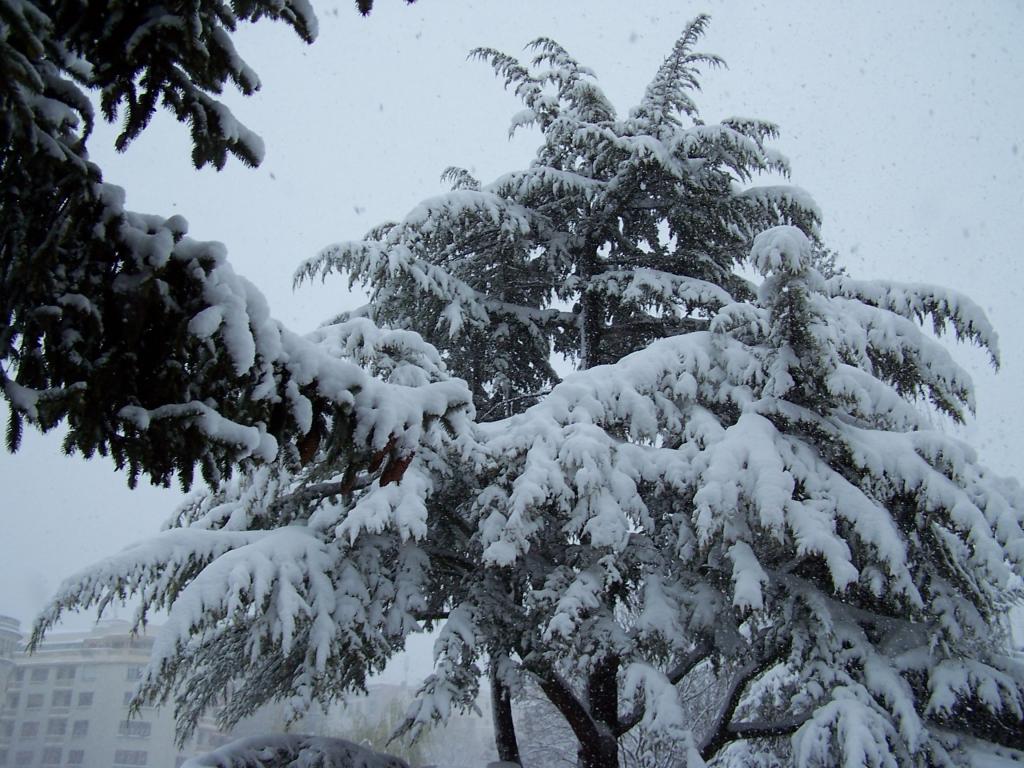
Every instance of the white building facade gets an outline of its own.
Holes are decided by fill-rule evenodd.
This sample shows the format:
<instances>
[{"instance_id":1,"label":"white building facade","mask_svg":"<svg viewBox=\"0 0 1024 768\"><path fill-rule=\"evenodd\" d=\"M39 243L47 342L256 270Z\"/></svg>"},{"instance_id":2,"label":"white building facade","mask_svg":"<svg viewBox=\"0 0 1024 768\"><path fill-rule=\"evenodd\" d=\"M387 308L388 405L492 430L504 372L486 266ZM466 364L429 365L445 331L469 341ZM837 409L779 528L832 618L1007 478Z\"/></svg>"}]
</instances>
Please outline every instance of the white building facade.
<instances>
[{"instance_id":1,"label":"white building facade","mask_svg":"<svg viewBox=\"0 0 1024 768\"><path fill-rule=\"evenodd\" d=\"M0 720L0 768L54 768L58 766L85 766L89 768L176 768L193 755L212 749L229 740L210 722L203 723L183 750L176 747L172 708L144 707L135 717L129 717L129 703L153 645L152 637L131 636L127 622L103 621L89 633L52 633L31 656L21 651L17 621L0 616L0 685ZM6 658L2 654L5 639L15 639Z\"/></svg>"}]
</instances>

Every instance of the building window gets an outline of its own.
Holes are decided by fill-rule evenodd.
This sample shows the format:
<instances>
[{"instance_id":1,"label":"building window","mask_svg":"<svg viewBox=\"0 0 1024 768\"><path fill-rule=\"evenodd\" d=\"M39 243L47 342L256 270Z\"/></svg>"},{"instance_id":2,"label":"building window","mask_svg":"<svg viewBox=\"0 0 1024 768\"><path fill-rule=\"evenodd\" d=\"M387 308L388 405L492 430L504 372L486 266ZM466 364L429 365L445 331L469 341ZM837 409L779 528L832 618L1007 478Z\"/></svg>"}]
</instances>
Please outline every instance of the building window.
<instances>
[{"instance_id":1,"label":"building window","mask_svg":"<svg viewBox=\"0 0 1024 768\"><path fill-rule=\"evenodd\" d=\"M26 721L21 724L20 734L20 738L24 739L28 739L37 737L39 733L39 722L35 721Z\"/></svg>"},{"instance_id":2,"label":"building window","mask_svg":"<svg viewBox=\"0 0 1024 768\"><path fill-rule=\"evenodd\" d=\"M132 666L128 667L127 666L125 679L129 681L133 681L141 679L142 675L142 667L138 666Z\"/></svg>"},{"instance_id":3,"label":"building window","mask_svg":"<svg viewBox=\"0 0 1024 768\"><path fill-rule=\"evenodd\" d=\"M139 721L121 721L119 725L119 735L136 738L148 738L151 733L151 723Z\"/></svg>"},{"instance_id":4,"label":"building window","mask_svg":"<svg viewBox=\"0 0 1024 768\"><path fill-rule=\"evenodd\" d=\"M12 709L16 709L19 703L20 695L19 693L8 693L6 699L6 707Z\"/></svg>"},{"instance_id":5,"label":"building window","mask_svg":"<svg viewBox=\"0 0 1024 768\"><path fill-rule=\"evenodd\" d=\"M89 721L85 720L77 720L73 722L72 731L72 737L83 737L87 735L89 726Z\"/></svg>"},{"instance_id":6,"label":"building window","mask_svg":"<svg viewBox=\"0 0 1024 768\"><path fill-rule=\"evenodd\" d=\"M14 730L14 720L4 720L0 722L0 738L7 739L13 738Z\"/></svg>"},{"instance_id":7,"label":"building window","mask_svg":"<svg viewBox=\"0 0 1024 768\"><path fill-rule=\"evenodd\" d=\"M0 749L0 766L8 766L8 749Z\"/></svg>"},{"instance_id":8,"label":"building window","mask_svg":"<svg viewBox=\"0 0 1024 768\"><path fill-rule=\"evenodd\" d=\"M78 701L77 699L78 706L91 706L93 703L94 693L90 691L86 692L80 692L78 695Z\"/></svg>"},{"instance_id":9,"label":"building window","mask_svg":"<svg viewBox=\"0 0 1024 768\"><path fill-rule=\"evenodd\" d=\"M34 752L30 751L18 751L15 755L15 766L21 767L25 766L29 766L32 764L34 756Z\"/></svg>"},{"instance_id":10,"label":"building window","mask_svg":"<svg viewBox=\"0 0 1024 768\"><path fill-rule=\"evenodd\" d=\"M37 709L43 707L44 698L43 694L40 693L36 694L28 694L26 705L28 709Z\"/></svg>"},{"instance_id":11,"label":"building window","mask_svg":"<svg viewBox=\"0 0 1024 768\"><path fill-rule=\"evenodd\" d=\"M62 736L66 734L67 730L67 719L63 718L53 718L48 721L46 734L49 736Z\"/></svg>"},{"instance_id":12,"label":"building window","mask_svg":"<svg viewBox=\"0 0 1024 768\"><path fill-rule=\"evenodd\" d=\"M25 674L25 668L17 668L14 672L12 677L12 681L19 683L24 680Z\"/></svg>"},{"instance_id":13,"label":"building window","mask_svg":"<svg viewBox=\"0 0 1024 768\"><path fill-rule=\"evenodd\" d=\"M116 765L131 766L146 766L148 758L148 752L141 750L116 750L114 761Z\"/></svg>"},{"instance_id":14,"label":"building window","mask_svg":"<svg viewBox=\"0 0 1024 768\"><path fill-rule=\"evenodd\" d=\"M42 755L41 765L46 766L52 766L59 765L61 761L62 749L59 747L48 747L43 750Z\"/></svg>"},{"instance_id":15,"label":"building window","mask_svg":"<svg viewBox=\"0 0 1024 768\"><path fill-rule=\"evenodd\" d=\"M67 757L67 765L80 765L84 764L84 750L69 750Z\"/></svg>"},{"instance_id":16,"label":"building window","mask_svg":"<svg viewBox=\"0 0 1024 768\"><path fill-rule=\"evenodd\" d=\"M51 704L55 707L68 707L71 705L72 691L68 689L53 690Z\"/></svg>"},{"instance_id":17,"label":"building window","mask_svg":"<svg viewBox=\"0 0 1024 768\"><path fill-rule=\"evenodd\" d=\"M83 681L95 681L97 678L97 670L96 666L85 666L81 668L81 673L78 678Z\"/></svg>"},{"instance_id":18,"label":"building window","mask_svg":"<svg viewBox=\"0 0 1024 768\"><path fill-rule=\"evenodd\" d=\"M56 678L58 681L62 680L66 681L75 679L76 671L76 667L68 665L57 667Z\"/></svg>"},{"instance_id":19,"label":"building window","mask_svg":"<svg viewBox=\"0 0 1024 768\"><path fill-rule=\"evenodd\" d=\"M31 668L30 675L30 681L34 683L39 682L45 682L49 676L49 668L42 667Z\"/></svg>"}]
</instances>

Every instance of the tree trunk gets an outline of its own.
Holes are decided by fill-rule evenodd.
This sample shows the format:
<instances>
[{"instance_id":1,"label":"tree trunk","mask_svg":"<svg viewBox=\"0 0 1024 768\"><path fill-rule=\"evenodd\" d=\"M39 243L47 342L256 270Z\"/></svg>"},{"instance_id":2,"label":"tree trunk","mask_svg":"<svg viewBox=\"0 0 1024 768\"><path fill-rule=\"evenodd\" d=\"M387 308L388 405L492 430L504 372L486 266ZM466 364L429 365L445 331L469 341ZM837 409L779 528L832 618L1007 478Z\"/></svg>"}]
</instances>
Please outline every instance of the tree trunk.
<instances>
[{"instance_id":1,"label":"tree trunk","mask_svg":"<svg viewBox=\"0 0 1024 768\"><path fill-rule=\"evenodd\" d=\"M538 675L538 682L544 693L565 719L578 741L577 764L579 768L618 768L618 743L616 735L609 723L598 721L595 717L593 711L578 698L567 683L551 670Z\"/></svg>"},{"instance_id":2,"label":"tree trunk","mask_svg":"<svg viewBox=\"0 0 1024 768\"><path fill-rule=\"evenodd\" d=\"M618 753L618 740L607 728L601 728L597 739L585 744L581 743L578 752L578 768L618 768L619 764Z\"/></svg>"},{"instance_id":3,"label":"tree trunk","mask_svg":"<svg viewBox=\"0 0 1024 768\"><path fill-rule=\"evenodd\" d=\"M565 687L542 683L541 687L569 723L578 740L578 768L619 768L618 732L619 728L618 705L618 682L619 658L611 655L599 661L589 675L584 693L585 702L579 702ZM606 362L602 348L602 339L605 322L605 304L602 294L588 291L590 280L599 272L600 262L597 245L589 241L584 244L578 270L583 278L578 321L580 337L580 369L588 369Z\"/></svg>"},{"instance_id":4,"label":"tree trunk","mask_svg":"<svg viewBox=\"0 0 1024 768\"><path fill-rule=\"evenodd\" d=\"M618 740L616 735L619 729L618 702L618 673L621 660L616 656L608 656L596 663L588 677L586 691L587 706L597 728L597 739L593 745L581 745L580 758L580 765L586 768L596 768L596 766L618 766Z\"/></svg>"},{"instance_id":5,"label":"tree trunk","mask_svg":"<svg viewBox=\"0 0 1024 768\"><path fill-rule=\"evenodd\" d=\"M595 664L588 677L586 694L591 715L599 724L607 726L611 733L615 734L619 731L618 700L618 683L617 679L620 663L619 657L614 655L608 655Z\"/></svg>"},{"instance_id":6,"label":"tree trunk","mask_svg":"<svg viewBox=\"0 0 1024 768\"><path fill-rule=\"evenodd\" d=\"M597 274L599 261L596 246L588 242L583 245L584 253L580 259L578 268L582 281L582 287L579 303L580 309L578 318L580 346L579 350L580 360L579 368L586 370L602 363L601 347L601 332L604 325L604 308L601 296L589 290L590 281Z\"/></svg>"},{"instance_id":7,"label":"tree trunk","mask_svg":"<svg viewBox=\"0 0 1024 768\"><path fill-rule=\"evenodd\" d=\"M521 762L511 707L511 692L502 678L499 668L499 660L492 658L489 665L489 672L491 691L492 717L493 721L495 744L499 760L510 763L521 765Z\"/></svg>"},{"instance_id":8,"label":"tree trunk","mask_svg":"<svg viewBox=\"0 0 1024 768\"><path fill-rule=\"evenodd\" d=\"M586 294L581 297L579 322L580 328L580 369L588 369L600 364L600 334L602 323L602 307L599 298Z\"/></svg>"},{"instance_id":9,"label":"tree trunk","mask_svg":"<svg viewBox=\"0 0 1024 768\"><path fill-rule=\"evenodd\" d=\"M578 768L619 768L618 744L619 721L618 712L618 683L619 657L608 656L597 663L587 678L584 708L588 714L588 729L577 728L570 717L575 714L559 707L573 728L579 742L578 757ZM602 338L605 325L605 304L602 295L588 291L590 281L598 272L600 264L597 245L587 242L580 263L580 272L584 279L580 302L579 328L580 336L580 369L588 369L606 362L602 347ZM558 706L558 701L551 699Z\"/></svg>"}]
</instances>

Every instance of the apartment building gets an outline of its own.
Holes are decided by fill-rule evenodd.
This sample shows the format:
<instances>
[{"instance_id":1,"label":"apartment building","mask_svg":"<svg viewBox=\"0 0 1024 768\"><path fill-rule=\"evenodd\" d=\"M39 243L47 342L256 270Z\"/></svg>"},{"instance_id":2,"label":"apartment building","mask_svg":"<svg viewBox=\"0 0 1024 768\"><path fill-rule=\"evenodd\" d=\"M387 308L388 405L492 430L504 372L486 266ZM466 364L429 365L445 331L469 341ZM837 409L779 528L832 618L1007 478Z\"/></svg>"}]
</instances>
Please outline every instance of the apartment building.
<instances>
[{"instance_id":1,"label":"apartment building","mask_svg":"<svg viewBox=\"0 0 1024 768\"><path fill-rule=\"evenodd\" d=\"M131 636L129 622L105 619L87 632L53 632L32 655L24 653L24 637L18 621L0 615L0 768L179 768L189 757L207 752L237 737L286 732L343 737L384 751L404 750L400 745L388 742L392 729L398 725L415 690L405 682L398 684L371 683L365 696L355 696L327 708L315 707L297 722L288 722L283 703L271 703L237 725L230 736L218 730L212 718L201 721L194 737L180 750L175 744L173 707L143 708L139 714L129 719L129 703L152 650L153 636ZM432 732L418 747L403 752L413 765L424 763L477 767L495 759L488 718L458 715L445 727Z\"/></svg>"},{"instance_id":2,"label":"apartment building","mask_svg":"<svg viewBox=\"0 0 1024 768\"><path fill-rule=\"evenodd\" d=\"M18 620L0 615L0 694L6 689L7 680L14 666L14 656L20 648L21 640L21 634Z\"/></svg>"},{"instance_id":3,"label":"apartment building","mask_svg":"<svg viewBox=\"0 0 1024 768\"><path fill-rule=\"evenodd\" d=\"M172 708L143 708L137 716L129 718L128 705L150 655L153 637L132 637L127 621L102 621L92 631L80 633L53 633L32 656L22 652L19 622L0 616L0 684L0 692L0 768L54 768L58 766L85 766L89 768L177 768L189 757L223 744L229 739L210 722L203 723L185 749L175 747Z\"/></svg>"}]
</instances>

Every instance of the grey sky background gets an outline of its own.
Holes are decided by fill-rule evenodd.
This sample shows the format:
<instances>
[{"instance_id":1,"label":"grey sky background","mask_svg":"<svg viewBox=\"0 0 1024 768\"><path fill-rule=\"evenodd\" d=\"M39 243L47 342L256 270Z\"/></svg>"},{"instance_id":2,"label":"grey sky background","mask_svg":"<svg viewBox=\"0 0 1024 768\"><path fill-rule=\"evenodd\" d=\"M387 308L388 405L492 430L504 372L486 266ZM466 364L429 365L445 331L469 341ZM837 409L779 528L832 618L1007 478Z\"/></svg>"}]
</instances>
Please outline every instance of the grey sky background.
<instances>
[{"instance_id":1,"label":"grey sky background","mask_svg":"<svg viewBox=\"0 0 1024 768\"><path fill-rule=\"evenodd\" d=\"M518 54L534 36L552 36L593 70L622 114L633 105L689 18L707 10L713 22L701 49L724 56L730 68L707 73L698 102L707 121L743 114L776 121L783 132L777 145L793 162L792 182L810 191L823 211L825 238L854 276L943 284L966 292L986 310L1000 333L1004 367L995 375L977 351L955 350L976 377L978 417L959 431L997 472L1024 478L1022 385L1024 374L1021 255L1024 236L1024 5L1016 0L964 2L624 2L620 0L489 2L379 0L370 19L361 19L349 1L319 5L320 40L307 47L281 25L261 23L238 34L237 47L260 74L265 87L255 99L228 98L237 115L266 139L267 159L256 171L234 163L221 173L191 168L186 129L163 115L123 156L112 152L112 129L100 128L91 149L109 181L127 188L130 209L188 218L192 237L225 241L233 266L267 293L274 315L296 331L308 330L335 312L361 303L340 278L292 293L290 276L297 264L331 242L360 238L372 225L402 216L421 199L444 191L438 176L448 165L466 166L484 182L529 163L538 140L534 133L507 139L508 119L522 107L482 63L466 61L467 51L482 44ZM0 612L28 622L65 576L158 529L182 497L176 489L128 488L109 462L63 457L58 436L27 433L20 453L0 455Z\"/></svg>"}]
</instances>

